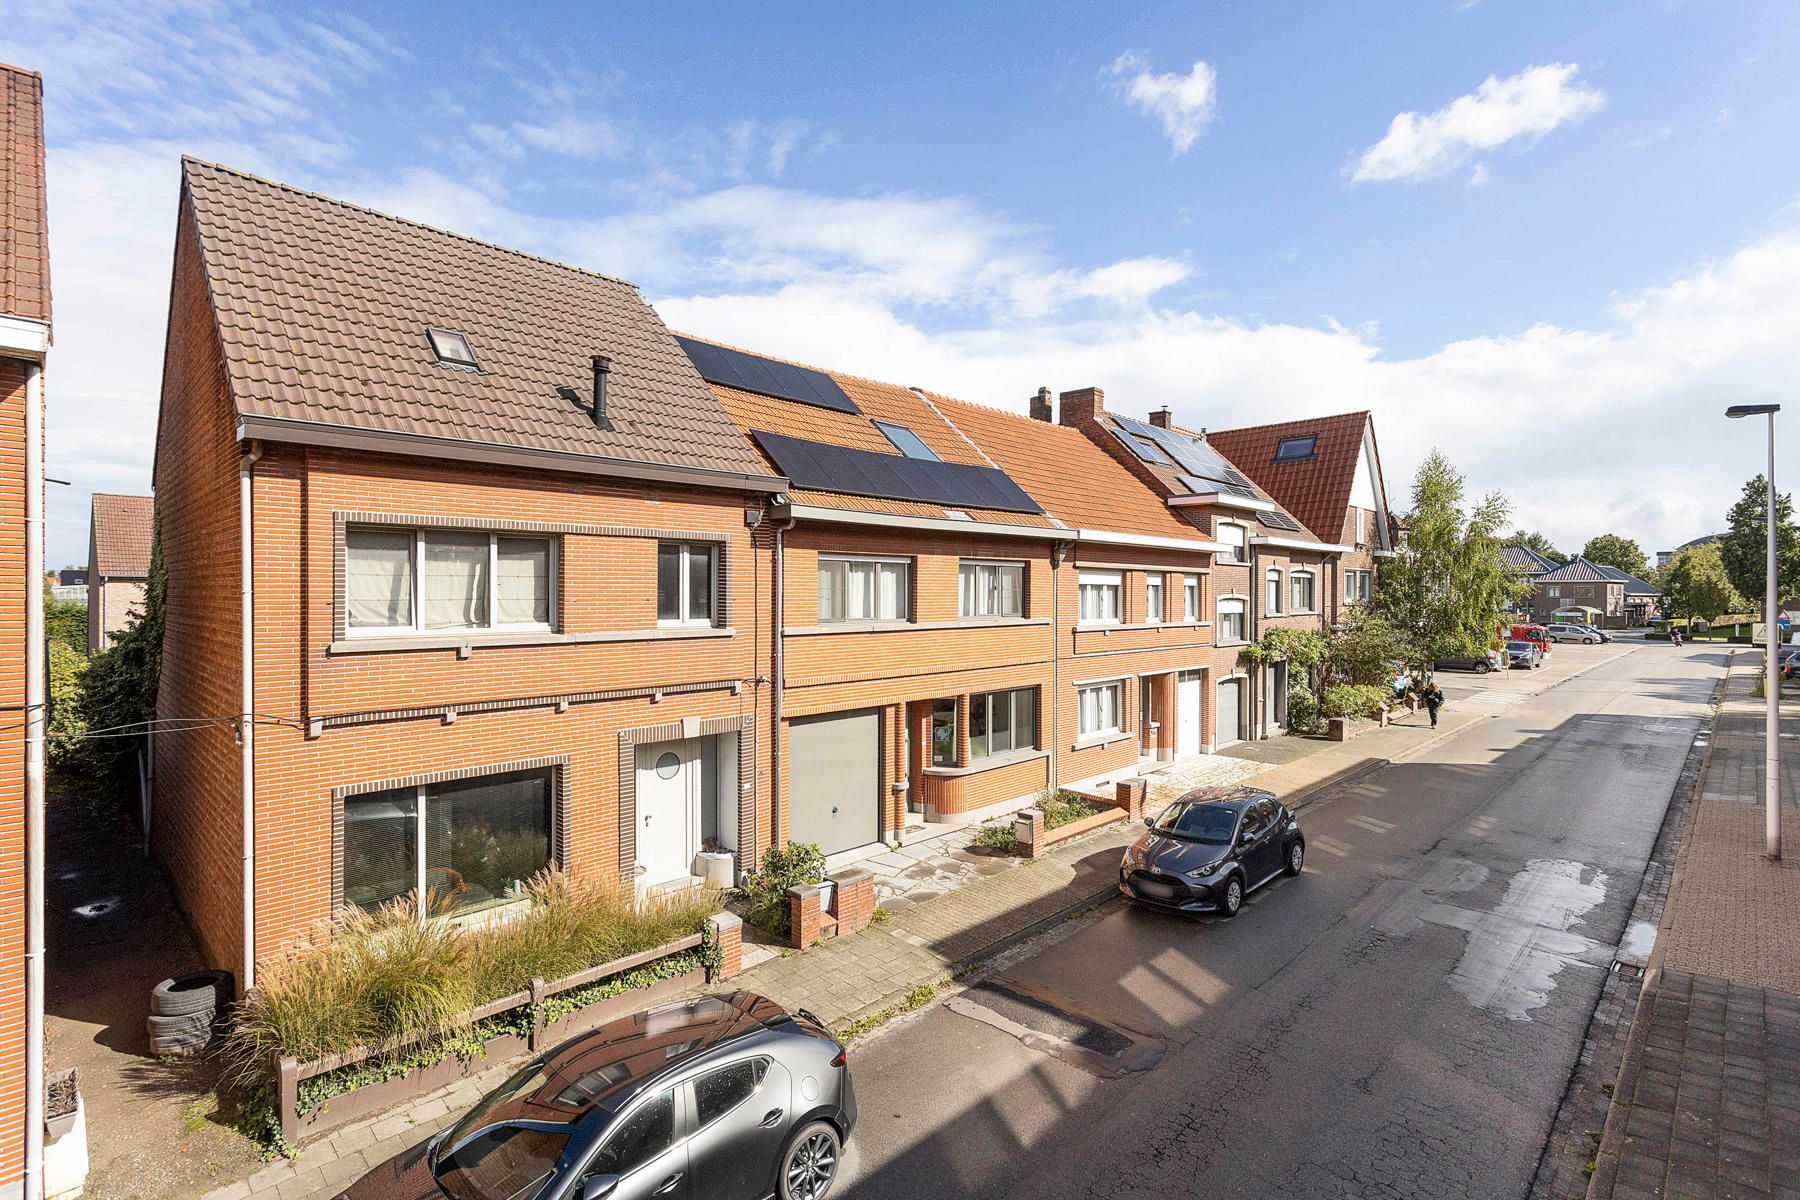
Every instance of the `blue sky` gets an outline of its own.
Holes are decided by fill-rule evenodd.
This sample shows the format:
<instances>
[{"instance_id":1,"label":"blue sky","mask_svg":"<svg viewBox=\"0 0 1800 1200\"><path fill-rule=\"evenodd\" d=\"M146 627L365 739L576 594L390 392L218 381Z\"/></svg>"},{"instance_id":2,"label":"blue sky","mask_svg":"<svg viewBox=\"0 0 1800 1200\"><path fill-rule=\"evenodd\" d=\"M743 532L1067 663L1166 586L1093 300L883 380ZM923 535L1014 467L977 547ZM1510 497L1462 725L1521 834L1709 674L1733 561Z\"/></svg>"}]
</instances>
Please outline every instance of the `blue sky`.
<instances>
[{"instance_id":1,"label":"blue sky","mask_svg":"<svg viewBox=\"0 0 1800 1200\"><path fill-rule=\"evenodd\" d=\"M1716 417L1725 402L1784 398L1800 370L1800 9L1790 3L1180 4L1121 14L1114 5L699 5L290 7L152 1L34 6L8 18L0 58L45 72L58 333L50 423L52 471L77 483L53 499L51 559L81 561L89 490L147 490L179 155L187 152L635 280L676 327L1020 410L1032 389L1100 385L1123 412L1172 405L1188 423L1215 427L1372 407L1396 500L1422 453L1435 444L1569 550L1595 532L1625 532L1653 551L1714 527L1760 456L1749 430Z\"/></svg>"}]
</instances>

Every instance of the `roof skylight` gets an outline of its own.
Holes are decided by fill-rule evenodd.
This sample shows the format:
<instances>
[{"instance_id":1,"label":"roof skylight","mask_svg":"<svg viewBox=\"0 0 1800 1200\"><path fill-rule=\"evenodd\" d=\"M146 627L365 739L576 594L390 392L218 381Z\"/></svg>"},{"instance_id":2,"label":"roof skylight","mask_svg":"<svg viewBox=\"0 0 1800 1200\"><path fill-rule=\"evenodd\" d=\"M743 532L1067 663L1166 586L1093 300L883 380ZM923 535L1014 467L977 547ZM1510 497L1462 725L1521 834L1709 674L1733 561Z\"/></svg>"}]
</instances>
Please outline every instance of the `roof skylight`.
<instances>
[{"instance_id":1,"label":"roof skylight","mask_svg":"<svg viewBox=\"0 0 1800 1200\"><path fill-rule=\"evenodd\" d=\"M452 366L474 369L479 368L468 337L461 333L428 326L427 333L434 353L440 362Z\"/></svg>"},{"instance_id":2,"label":"roof skylight","mask_svg":"<svg viewBox=\"0 0 1800 1200\"><path fill-rule=\"evenodd\" d=\"M1306 435L1280 439L1274 458L1276 463L1307 460L1315 456L1317 439L1317 435Z\"/></svg>"},{"instance_id":3,"label":"roof skylight","mask_svg":"<svg viewBox=\"0 0 1800 1200\"><path fill-rule=\"evenodd\" d=\"M938 455L930 449L916 433L905 425L881 420L872 420L875 427L906 457L934 462L942 461Z\"/></svg>"}]
</instances>

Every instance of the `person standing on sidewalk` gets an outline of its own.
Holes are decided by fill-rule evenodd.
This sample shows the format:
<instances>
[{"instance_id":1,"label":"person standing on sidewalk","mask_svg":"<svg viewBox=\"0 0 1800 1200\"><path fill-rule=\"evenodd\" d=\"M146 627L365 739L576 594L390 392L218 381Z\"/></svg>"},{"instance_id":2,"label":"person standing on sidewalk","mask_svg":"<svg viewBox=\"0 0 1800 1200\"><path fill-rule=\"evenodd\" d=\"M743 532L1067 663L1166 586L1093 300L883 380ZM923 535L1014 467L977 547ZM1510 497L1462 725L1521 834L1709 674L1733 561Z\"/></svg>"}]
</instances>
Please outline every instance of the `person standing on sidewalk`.
<instances>
[{"instance_id":1,"label":"person standing on sidewalk","mask_svg":"<svg viewBox=\"0 0 1800 1200\"><path fill-rule=\"evenodd\" d=\"M1444 702L1444 696L1434 679L1428 683L1423 695L1423 699L1429 714L1431 726L1437 728L1439 710Z\"/></svg>"}]
</instances>

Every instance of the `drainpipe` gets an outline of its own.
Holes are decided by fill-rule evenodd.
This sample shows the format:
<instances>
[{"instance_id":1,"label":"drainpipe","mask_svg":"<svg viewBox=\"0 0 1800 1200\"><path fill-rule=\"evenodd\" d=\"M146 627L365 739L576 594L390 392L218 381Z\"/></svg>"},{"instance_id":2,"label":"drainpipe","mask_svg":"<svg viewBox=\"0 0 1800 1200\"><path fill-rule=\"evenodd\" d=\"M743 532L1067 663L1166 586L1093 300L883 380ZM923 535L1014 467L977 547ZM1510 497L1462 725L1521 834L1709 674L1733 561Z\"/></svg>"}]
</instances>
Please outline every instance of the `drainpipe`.
<instances>
[{"instance_id":1,"label":"drainpipe","mask_svg":"<svg viewBox=\"0 0 1800 1200\"><path fill-rule=\"evenodd\" d=\"M252 468L263 455L262 442L252 439L241 462L239 485L240 517L240 554L241 714L239 720L242 805L242 928L243 940L240 996L255 985L255 841L254 716L255 706L253 660L253 577Z\"/></svg>"},{"instance_id":2,"label":"drainpipe","mask_svg":"<svg viewBox=\"0 0 1800 1200\"><path fill-rule=\"evenodd\" d=\"M1051 543L1050 556L1052 571L1051 594L1052 682L1048 735L1050 754L1048 766L1049 776L1048 784L1053 790L1061 785L1058 772L1060 727L1059 721L1061 698L1059 679L1059 667L1061 652L1059 617L1059 591L1058 574L1072 544L1066 541L1056 541ZM1040 396L1047 396L1047 389L1040 389Z\"/></svg>"},{"instance_id":3,"label":"drainpipe","mask_svg":"<svg viewBox=\"0 0 1800 1200\"><path fill-rule=\"evenodd\" d=\"M26 761L25 832L26 953L25 1004L25 1157L23 1186L25 1200L40 1200L43 1194L44 1109L45 925L45 827L46 648L44 614L44 492L42 367L36 363L26 365L25 427L26 645L25 739Z\"/></svg>"},{"instance_id":4,"label":"drainpipe","mask_svg":"<svg viewBox=\"0 0 1800 1200\"><path fill-rule=\"evenodd\" d=\"M1266 602L1264 591L1265 583L1259 563L1258 549L1253 540L1246 538L1249 543L1250 564L1247 608L1248 642L1252 644L1259 642L1263 607ZM1262 663L1251 660L1247 674L1247 698L1251 707L1253 740L1262 740L1264 730L1261 689L1263 672Z\"/></svg>"},{"instance_id":5,"label":"drainpipe","mask_svg":"<svg viewBox=\"0 0 1800 1200\"><path fill-rule=\"evenodd\" d=\"M783 739L784 647L784 535L798 523L791 510L791 500L784 494L779 494L770 505L771 514L780 517L774 524L772 580L773 598L772 660L771 783L771 841L779 833L782 778L781 763Z\"/></svg>"}]
</instances>

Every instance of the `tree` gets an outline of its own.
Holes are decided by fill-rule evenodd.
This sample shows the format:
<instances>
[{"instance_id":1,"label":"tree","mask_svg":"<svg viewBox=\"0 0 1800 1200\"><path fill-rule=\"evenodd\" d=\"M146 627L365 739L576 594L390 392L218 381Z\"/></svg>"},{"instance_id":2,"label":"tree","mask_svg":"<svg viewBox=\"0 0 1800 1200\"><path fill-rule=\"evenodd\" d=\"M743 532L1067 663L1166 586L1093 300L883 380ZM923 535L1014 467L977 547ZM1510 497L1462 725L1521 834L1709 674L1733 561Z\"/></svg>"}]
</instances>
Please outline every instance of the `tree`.
<instances>
[{"instance_id":1,"label":"tree","mask_svg":"<svg viewBox=\"0 0 1800 1200\"><path fill-rule=\"evenodd\" d=\"M1591 538L1583 549L1581 556L1594 563L1619 569L1639 578L1649 580L1650 570L1645 553L1636 541L1616 534L1602 534Z\"/></svg>"},{"instance_id":2,"label":"tree","mask_svg":"<svg viewBox=\"0 0 1800 1200\"><path fill-rule=\"evenodd\" d=\"M1329 635L1330 646L1327 667L1329 681L1365 685L1387 685L1393 678L1396 665L1408 661L1407 637L1379 612L1366 605L1358 605L1349 610L1344 620Z\"/></svg>"},{"instance_id":3,"label":"tree","mask_svg":"<svg viewBox=\"0 0 1800 1200\"><path fill-rule=\"evenodd\" d=\"M1407 540L1403 549L1381 572L1374 603L1377 610L1403 638L1405 665L1421 676L1438 658L1484 653L1494 642L1502 611L1509 602L1523 598L1528 589L1502 559L1500 531L1511 507L1502 493L1490 492L1465 511L1465 479L1435 448L1420 467L1412 488L1412 511L1406 515Z\"/></svg>"},{"instance_id":4,"label":"tree","mask_svg":"<svg viewBox=\"0 0 1800 1200\"><path fill-rule=\"evenodd\" d=\"M1566 564L1568 557L1555 547L1545 535L1535 531L1527 531L1521 528L1515 530L1504 544L1511 546L1523 546L1559 564Z\"/></svg>"},{"instance_id":5,"label":"tree","mask_svg":"<svg viewBox=\"0 0 1800 1200\"><path fill-rule=\"evenodd\" d=\"M48 740L46 750L48 762L58 768L74 768L87 760L88 743L80 738L86 727L82 714L83 682L90 662L85 653L85 637L80 651L73 648L60 639L54 637L48 642L47 659Z\"/></svg>"},{"instance_id":6,"label":"tree","mask_svg":"<svg viewBox=\"0 0 1800 1200\"><path fill-rule=\"evenodd\" d=\"M58 599L46 589L45 602L45 626L47 639L54 643L62 643L86 658L88 645L88 611L85 605L75 601Z\"/></svg>"},{"instance_id":7,"label":"tree","mask_svg":"<svg viewBox=\"0 0 1800 1200\"><path fill-rule=\"evenodd\" d=\"M1704 619L1710 623L1722 614L1741 611L1749 606L1732 584L1723 561L1720 543L1705 543L1679 550L1662 571L1662 586L1671 616Z\"/></svg>"},{"instance_id":8,"label":"tree","mask_svg":"<svg viewBox=\"0 0 1800 1200\"><path fill-rule=\"evenodd\" d=\"M143 602L109 647L93 657L84 675L79 714L87 729L128 732L147 725L154 717L162 654L166 577L160 552L160 513L153 517L151 557ZM90 758L98 771L112 771L130 777L141 738L110 735L104 741L91 742Z\"/></svg>"},{"instance_id":9,"label":"tree","mask_svg":"<svg viewBox=\"0 0 1800 1200\"><path fill-rule=\"evenodd\" d=\"M1728 530L1719 546L1723 567L1733 587L1750 601L1747 607L1760 612L1765 593L1766 579L1766 526L1768 487L1765 477L1760 474L1745 485L1742 495L1728 512ZM1776 498L1778 600L1791 597L1800 589L1800 531L1794 524L1791 496L1783 494Z\"/></svg>"}]
</instances>

